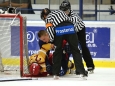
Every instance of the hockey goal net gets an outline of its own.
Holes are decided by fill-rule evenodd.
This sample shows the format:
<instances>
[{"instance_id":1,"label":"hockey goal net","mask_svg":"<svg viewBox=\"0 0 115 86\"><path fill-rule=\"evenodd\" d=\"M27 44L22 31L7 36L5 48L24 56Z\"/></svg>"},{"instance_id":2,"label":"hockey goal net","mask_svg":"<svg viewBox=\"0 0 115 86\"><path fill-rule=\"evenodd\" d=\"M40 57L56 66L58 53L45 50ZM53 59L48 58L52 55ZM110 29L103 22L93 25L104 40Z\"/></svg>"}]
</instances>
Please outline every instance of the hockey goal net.
<instances>
[{"instance_id":1,"label":"hockey goal net","mask_svg":"<svg viewBox=\"0 0 115 86\"><path fill-rule=\"evenodd\" d=\"M26 17L20 16L22 15L14 14L0 14L0 76L10 75L14 75L14 74L18 75L22 77L27 74L29 74L28 67L28 50L26 30Z\"/></svg>"}]
</instances>

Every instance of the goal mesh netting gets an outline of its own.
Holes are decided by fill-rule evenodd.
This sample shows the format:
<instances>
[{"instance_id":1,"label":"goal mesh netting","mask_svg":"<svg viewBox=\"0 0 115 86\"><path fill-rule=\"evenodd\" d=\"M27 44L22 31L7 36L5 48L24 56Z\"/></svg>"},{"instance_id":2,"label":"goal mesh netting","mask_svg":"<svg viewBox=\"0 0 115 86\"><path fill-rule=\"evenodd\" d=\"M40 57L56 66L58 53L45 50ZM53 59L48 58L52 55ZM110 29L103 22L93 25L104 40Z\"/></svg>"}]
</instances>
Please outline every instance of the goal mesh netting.
<instances>
[{"instance_id":1,"label":"goal mesh netting","mask_svg":"<svg viewBox=\"0 0 115 86\"><path fill-rule=\"evenodd\" d=\"M4 74L11 75L15 74L19 75L24 76L24 74L28 74L29 73L28 70L28 51L26 30L26 18L21 16L17 14L0 14L0 72L1 70L0 75L6 75Z\"/></svg>"}]
</instances>

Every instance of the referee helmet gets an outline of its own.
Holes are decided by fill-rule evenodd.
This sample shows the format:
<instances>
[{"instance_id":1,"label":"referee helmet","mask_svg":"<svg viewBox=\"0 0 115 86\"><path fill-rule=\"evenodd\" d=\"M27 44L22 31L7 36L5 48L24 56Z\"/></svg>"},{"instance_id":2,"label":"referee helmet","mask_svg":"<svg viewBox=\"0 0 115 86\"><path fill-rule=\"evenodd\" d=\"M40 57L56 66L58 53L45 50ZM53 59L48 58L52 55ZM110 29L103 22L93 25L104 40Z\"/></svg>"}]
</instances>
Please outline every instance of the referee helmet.
<instances>
[{"instance_id":1,"label":"referee helmet","mask_svg":"<svg viewBox=\"0 0 115 86\"><path fill-rule=\"evenodd\" d=\"M66 1L63 1L59 7L59 9L63 11L67 11L68 9L71 10L71 5L69 1L68 0L64 0Z\"/></svg>"}]
</instances>

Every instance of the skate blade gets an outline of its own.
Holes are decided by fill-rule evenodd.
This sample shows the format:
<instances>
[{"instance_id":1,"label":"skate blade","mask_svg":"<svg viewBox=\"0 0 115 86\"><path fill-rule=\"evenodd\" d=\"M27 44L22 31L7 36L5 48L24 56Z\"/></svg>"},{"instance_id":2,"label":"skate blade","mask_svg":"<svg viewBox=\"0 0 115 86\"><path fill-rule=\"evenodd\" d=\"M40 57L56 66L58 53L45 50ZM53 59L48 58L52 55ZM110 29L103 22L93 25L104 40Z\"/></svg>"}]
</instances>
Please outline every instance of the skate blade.
<instances>
[{"instance_id":1,"label":"skate blade","mask_svg":"<svg viewBox=\"0 0 115 86\"><path fill-rule=\"evenodd\" d=\"M59 76L55 76L54 74L54 78L53 76L54 80L58 80L59 78Z\"/></svg>"},{"instance_id":2,"label":"skate blade","mask_svg":"<svg viewBox=\"0 0 115 86\"><path fill-rule=\"evenodd\" d=\"M95 72L92 70L87 72L89 73L87 74L93 74Z\"/></svg>"},{"instance_id":3,"label":"skate blade","mask_svg":"<svg viewBox=\"0 0 115 86\"><path fill-rule=\"evenodd\" d=\"M80 76L81 80L87 80L87 76L81 75Z\"/></svg>"}]
</instances>

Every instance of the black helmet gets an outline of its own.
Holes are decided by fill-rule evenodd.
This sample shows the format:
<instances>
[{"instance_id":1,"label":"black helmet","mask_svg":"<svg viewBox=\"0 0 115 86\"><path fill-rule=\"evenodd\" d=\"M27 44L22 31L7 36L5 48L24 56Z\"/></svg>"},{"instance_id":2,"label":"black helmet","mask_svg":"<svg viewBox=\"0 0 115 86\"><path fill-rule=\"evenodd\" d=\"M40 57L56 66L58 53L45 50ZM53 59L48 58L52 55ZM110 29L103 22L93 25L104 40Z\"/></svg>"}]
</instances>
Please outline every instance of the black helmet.
<instances>
[{"instance_id":1,"label":"black helmet","mask_svg":"<svg viewBox=\"0 0 115 86\"><path fill-rule=\"evenodd\" d=\"M68 9L71 10L71 5L69 1L67 0L66 0L62 2L59 8L59 9L63 11L67 11Z\"/></svg>"},{"instance_id":2,"label":"black helmet","mask_svg":"<svg viewBox=\"0 0 115 86\"><path fill-rule=\"evenodd\" d=\"M45 18L50 12L51 14L51 10L47 8L43 9L42 9L41 13L40 16L41 14L41 19L44 20L45 20Z\"/></svg>"}]
</instances>

